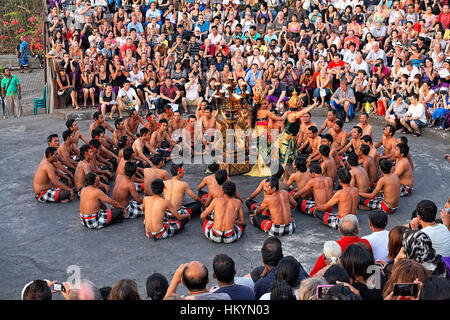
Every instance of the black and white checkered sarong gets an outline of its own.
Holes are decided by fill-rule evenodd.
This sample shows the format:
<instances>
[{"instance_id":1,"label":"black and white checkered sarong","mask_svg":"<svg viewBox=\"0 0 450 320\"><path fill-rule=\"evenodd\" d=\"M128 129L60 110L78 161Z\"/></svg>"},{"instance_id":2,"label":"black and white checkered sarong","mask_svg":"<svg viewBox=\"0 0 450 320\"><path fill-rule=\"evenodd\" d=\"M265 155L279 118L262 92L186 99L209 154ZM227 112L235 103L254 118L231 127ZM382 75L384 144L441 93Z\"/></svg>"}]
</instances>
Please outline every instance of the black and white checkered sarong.
<instances>
[{"instance_id":1,"label":"black and white checkered sarong","mask_svg":"<svg viewBox=\"0 0 450 320\"><path fill-rule=\"evenodd\" d=\"M130 200L129 204L126 208L127 214L127 219L131 219L139 217L144 215L144 211L142 209L142 204L138 204L133 198L132 200Z\"/></svg>"},{"instance_id":2,"label":"black and white checkered sarong","mask_svg":"<svg viewBox=\"0 0 450 320\"><path fill-rule=\"evenodd\" d=\"M106 210L102 209L98 212L93 214L87 215L80 213L80 218L84 226L85 226L90 229L99 229L103 228L109 224L111 220L111 210Z\"/></svg>"},{"instance_id":3,"label":"black and white checkered sarong","mask_svg":"<svg viewBox=\"0 0 450 320\"><path fill-rule=\"evenodd\" d=\"M231 243L236 241L240 239L243 233L244 229L242 226L234 225L233 229L225 231L221 231L214 229L214 220L205 219L203 226L203 231L207 239L211 240L212 242L221 243Z\"/></svg>"}]
</instances>

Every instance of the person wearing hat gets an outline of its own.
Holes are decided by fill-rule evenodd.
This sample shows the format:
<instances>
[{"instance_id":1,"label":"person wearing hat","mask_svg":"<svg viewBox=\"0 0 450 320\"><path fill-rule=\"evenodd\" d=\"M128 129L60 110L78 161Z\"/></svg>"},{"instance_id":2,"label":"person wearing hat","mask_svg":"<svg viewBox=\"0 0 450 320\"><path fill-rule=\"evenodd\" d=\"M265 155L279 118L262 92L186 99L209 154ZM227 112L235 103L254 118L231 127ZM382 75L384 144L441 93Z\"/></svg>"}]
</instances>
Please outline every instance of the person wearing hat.
<instances>
[{"instance_id":1,"label":"person wearing hat","mask_svg":"<svg viewBox=\"0 0 450 320\"><path fill-rule=\"evenodd\" d=\"M374 210L368 214L369 222L369 228L371 229L372 233L368 235L361 238L366 240L370 243L374 257L375 261L380 260L389 263L388 254L389 231L385 230L388 223L388 218L387 214L383 212L378 210Z\"/></svg>"}]
</instances>

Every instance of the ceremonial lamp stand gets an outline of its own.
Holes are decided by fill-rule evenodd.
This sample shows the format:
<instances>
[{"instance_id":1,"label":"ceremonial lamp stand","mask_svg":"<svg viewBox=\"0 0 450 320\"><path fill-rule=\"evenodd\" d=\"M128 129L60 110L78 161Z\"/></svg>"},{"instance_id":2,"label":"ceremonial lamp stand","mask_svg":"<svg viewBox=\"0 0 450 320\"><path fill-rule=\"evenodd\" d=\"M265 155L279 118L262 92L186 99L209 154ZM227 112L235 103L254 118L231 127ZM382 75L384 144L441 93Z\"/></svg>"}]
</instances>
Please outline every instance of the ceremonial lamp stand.
<instances>
[{"instance_id":1,"label":"ceremonial lamp stand","mask_svg":"<svg viewBox=\"0 0 450 320\"><path fill-rule=\"evenodd\" d=\"M216 86L217 93L215 96L217 103L216 121L220 124L220 130L223 138L217 141L216 147L223 150L223 155L222 159L218 159L220 169L225 169L229 176L243 174L248 172L252 169L249 160L249 137L244 134L249 128L248 118L250 114L250 107L246 100L246 93L236 94L235 91L237 85L233 78L229 77L225 83L218 83ZM235 130L233 135L227 135L228 128ZM228 164L227 159L232 161Z\"/></svg>"}]
</instances>

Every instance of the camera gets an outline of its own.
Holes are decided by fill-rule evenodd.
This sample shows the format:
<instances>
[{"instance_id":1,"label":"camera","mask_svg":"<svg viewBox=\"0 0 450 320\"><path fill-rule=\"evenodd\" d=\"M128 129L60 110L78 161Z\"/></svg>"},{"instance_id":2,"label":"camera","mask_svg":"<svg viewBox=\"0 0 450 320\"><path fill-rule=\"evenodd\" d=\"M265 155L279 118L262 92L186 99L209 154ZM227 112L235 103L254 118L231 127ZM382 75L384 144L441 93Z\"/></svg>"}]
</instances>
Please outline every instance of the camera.
<instances>
[{"instance_id":1,"label":"camera","mask_svg":"<svg viewBox=\"0 0 450 320\"><path fill-rule=\"evenodd\" d=\"M418 285L414 283L395 283L393 287L393 295L396 296L416 296L418 292Z\"/></svg>"},{"instance_id":2,"label":"camera","mask_svg":"<svg viewBox=\"0 0 450 320\"><path fill-rule=\"evenodd\" d=\"M58 282L54 284L52 288L52 290L56 291L65 292L66 292L64 285L62 283L58 283Z\"/></svg>"},{"instance_id":3,"label":"camera","mask_svg":"<svg viewBox=\"0 0 450 320\"><path fill-rule=\"evenodd\" d=\"M318 285L316 289L316 297L318 300L322 300L323 298L327 293L330 288L334 286L335 285Z\"/></svg>"}]
</instances>

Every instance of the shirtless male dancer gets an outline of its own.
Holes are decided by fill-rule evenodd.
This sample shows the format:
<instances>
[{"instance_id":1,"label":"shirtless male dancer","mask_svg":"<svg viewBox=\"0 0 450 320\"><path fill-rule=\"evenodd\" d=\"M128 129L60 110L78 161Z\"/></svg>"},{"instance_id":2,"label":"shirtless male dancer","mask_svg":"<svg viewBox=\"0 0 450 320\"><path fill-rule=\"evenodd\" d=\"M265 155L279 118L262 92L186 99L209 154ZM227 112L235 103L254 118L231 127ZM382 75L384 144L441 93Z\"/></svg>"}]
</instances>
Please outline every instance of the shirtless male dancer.
<instances>
[{"instance_id":1,"label":"shirtless male dancer","mask_svg":"<svg viewBox=\"0 0 450 320\"><path fill-rule=\"evenodd\" d=\"M164 166L164 162L162 157L160 154L156 154L151 159L152 163L152 167L144 169L144 193L147 197L148 196L152 195L150 186L153 180L158 179L160 179L164 181L170 179L170 177L167 171L161 168L165 167Z\"/></svg>"},{"instance_id":2,"label":"shirtless male dancer","mask_svg":"<svg viewBox=\"0 0 450 320\"><path fill-rule=\"evenodd\" d=\"M249 214L254 214L261 204L254 200L262 191L264 195L263 200L268 196L265 191L269 189L265 188L270 184L270 179L278 179L279 183L279 189L289 191L288 185L287 184L282 177L284 173L284 169L282 165L279 165L278 171L270 177L263 179L253 193L246 199L245 203L248 209ZM264 215L270 216L270 212L268 210L264 210ZM292 194L292 191L289 193Z\"/></svg>"},{"instance_id":3,"label":"shirtless male dancer","mask_svg":"<svg viewBox=\"0 0 450 320\"><path fill-rule=\"evenodd\" d=\"M67 129L71 130L74 134L74 149L78 156L80 156L78 147L79 139L80 139L86 144L88 144L88 141L84 136L79 129L78 124L74 119L70 119L65 122Z\"/></svg>"},{"instance_id":4,"label":"shirtless male dancer","mask_svg":"<svg viewBox=\"0 0 450 320\"><path fill-rule=\"evenodd\" d=\"M74 177L75 183L75 189L77 192L77 196L80 197L80 193L87 183L86 184L85 178L87 174L91 173L91 162L93 158L93 153L89 145L85 144L80 149L80 160L75 171ZM108 193L110 189L108 185L100 181L97 187L101 189L104 193ZM100 177L97 178L100 180Z\"/></svg>"},{"instance_id":5,"label":"shirtless male dancer","mask_svg":"<svg viewBox=\"0 0 450 320\"><path fill-rule=\"evenodd\" d=\"M136 109L132 109L128 111L128 113L129 117L124 121L124 129L132 135L131 137L135 139L136 139L136 134L138 130L140 123L143 127L145 125L145 121L140 117L138 112Z\"/></svg>"},{"instance_id":6,"label":"shirtless male dancer","mask_svg":"<svg viewBox=\"0 0 450 320\"><path fill-rule=\"evenodd\" d=\"M213 198L218 198L223 196L223 191L221 187L225 181L229 180L228 174L227 174L226 170L222 169L217 171L216 171L214 175L215 179L216 179L217 185L216 185L212 183L208 185L208 192L201 190L197 193L200 198L202 203L204 204L205 208L208 207ZM242 202L242 199L237 191L235 193L235 197Z\"/></svg>"},{"instance_id":7,"label":"shirtless male dancer","mask_svg":"<svg viewBox=\"0 0 450 320\"><path fill-rule=\"evenodd\" d=\"M230 243L235 242L240 239L246 227L243 209L242 208L242 202L235 198L236 184L230 181L225 181L222 186L223 196L218 198L214 198L208 207L202 212L201 217L203 232L207 239L217 243ZM213 218L209 215L214 213Z\"/></svg>"},{"instance_id":8,"label":"shirtless male dancer","mask_svg":"<svg viewBox=\"0 0 450 320\"><path fill-rule=\"evenodd\" d=\"M341 149L338 153L343 156L343 160L345 163L346 159L346 155L342 155L348 151L349 152L355 152L360 149L359 148L361 144L362 129L355 125L351 131L351 139L345 147Z\"/></svg>"},{"instance_id":9,"label":"shirtless male dancer","mask_svg":"<svg viewBox=\"0 0 450 320\"><path fill-rule=\"evenodd\" d=\"M63 161L59 155L60 154L56 154L58 155L57 161L53 162L53 166L57 169L55 172L59 177L64 178L68 183L70 187L73 181L73 173L69 170L66 167L63 163ZM53 147L58 150L60 144L59 143L59 139L57 134L52 134L47 137L47 143L49 147ZM42 156L45 157L45 155Z\"/></svg>"},{"instance_id":10,"label":"shirtless male dancer","mask_svg":"<svg viewBox=\"0 0 450 320\"><path fill-rule=\"evenodd\" d=\"M321 135L324 131L326 128L328 131L328 133L330 133L329 131L334 128L334 125L338 119L337 120L336 113L337 115L336 110L332 109L327 112L327 117L321 127L318 132L318 135Z\"/></svg>"},{"instance_id":11,"label":"shirtless male dancer","mask_svg":"<svg viewBox=\"0 0 450 320\"><path fill-rule=\"evenodd\" d=\"M403 143L398 143L394 148L394 156L396 159L396 163L393 169L393 173L397 175L399 179L400 183L400 196L402 197L410 195L413 191L413 186L414 182L413 171L410 163L407 157L409 153L409 148L407 144Z\"/></svg>"},{"instance_id":12,"label":"shirtless male dancer","mask_svg":"<svg viewBox=\"0 0 450 320\"><path fill-rule=\"evenodd\" d=\"M48 147L45 151L45 156L41 161L35 173L33 180L33 186L36 200L42 203L49 202L59 202L66 203L74 198L75 194L72 188L59 181L53 162L57 161L58 157L56 148Z\"/></svg>"},{"instance_id":13,"label":"shirtless male dancer","mask_svg":"<svg viewBox=\"0 0 450 320\"><path fill-rule=\"evenodd\" d=\"M328 202L316 206L313 210L313 215L317 217L325 224L332 228L337 230L339 226L339 222L341 218L349 214L356 215L359 202L359 194L357 188L350 186L351 179L351 175L348 170L342 168L338 170L338 176L339 182L343 189L338 190ZM330 212L322 211L333 207L336 203L338 206L338 212Z\"/></svg>"},{"instance_id":14,"label":"shirtless male dancer","mask_svg":"<svg viewBox=\"0 0 450 320\"><path fill-rule=\"evenodd\" d=\"M140 137L135 140L132 145L132 148L135 154L135 156L143 165L147 167L151 167L152 163L145 153L145 151L150 151L151 147L150 146L150 130L144 127L140 129Z\"/></svg>"},{"instance_id":15,"label":"shirtless male dancer","mask_svg":"<svg viewBox=\"0 0 450 320\"><path fill-rule=\"evenodd\" d=\"M93 129L101 125L103 126L112 133L114 133L114 129L106 122L103 115L100 111L97 111L93 114L93 118L94 122L90 125L89 130L89 136L91 136Z\"/></svg>"},{"instance_id":16,"label":"shirtless male dancer","mask_svg":"<svg viewBox=\"0 0 450 320\"><path fill-rule=\"evenodd\" d=\"M317 127L315 126L310 126L306 132L307 138L306 143L303 143L305 144L299 146L299 150L305 150L306 147L307 151L303 152L305 154L310 153L310 155L307 160L308 164L310 163L312 158L318 153L319 148L321 144L321 138L317 133Z\"/></svg>"},{"instance_id":17,"label":"shirtless male dancer","mask_svg":"<svg viewBox=\"0 0 450 320\"><path fill-rule=\"evenodd\" d=\"M295 171L294 173L290 175L289 179L286 184L287 184L288 188L295 182L296 188L290 191L290 195L293 196L296 192L304 187L312 178L311 173L308 171L305 158L298 156L293 163L293 167ZM312 195L311 191L305 193L305 198L309 199Z\"/></svg>"},{"instance_id":18,"label":"shirtless male dancer","mask_svg":"<svg viewBox=\"0 0 450 320\"><path fill-rule=\"evenodd\" d=\"M310 167L310 171L312 179L302 188L297 191L293 196L297 203L297 207L300 212L310 215L313 215L313 210L316 205L320 205L325 203L331 199L333 195L333 186L334 184L331 178L323 176L321 166L317 163L312 163ZM312 193L315 200L308 200L307 195ZM326 209L327 213L332 211L332 207Z\"/></svg>"},{"instance_id":19,"label":"shirtless male dancer","mask_svg":"<svg viewBox=\"0 0 450 320\"><path fill-rule=\"evenodd\" d=\"M113 171L109 162L101 156L100 150L102 146L98 139L92 139L89 143L90 148L93 152L93 158L91 161L92 165L91 167L91 171L101 176L100 178L104 183L108 184L112 181L113 175Z\"/></svg>"},{"instance_id":20,"label":"shirtless male dancer","mask_svg":"<svg viewBox=\"0 0 450 320\"><path fill-rule=\"evenodd\" d=\"M208 106L204 108L204 109L202 117L198 120L201 122L202 126L202 141L205 146L205 147L210 145L213 146L214 144L214 130L212 130L217 128L215 116L213 116L212 107Z\"/></svg>"},{"instance_id":21,"label":"shirtless male dancer","mask_svg":"<svg viewBox=\"0 0 450 320\"><path fill-rule=\"evenodd\" d=\"M383 154L380 158L380 160L382 159L386 159L392 161L394 160L394 148L396 144L396 140L394 137L395 130L394 126L393 126L389 124L385 126L381 140L375 145L375 149L377 149L381 146L383 146Z\"/></svg>"},{"instance_id":22,"label":"shirtless male dancer","mask_svg":"<svg viewBox=\"0 0 450 320\"><path fill-rule=\"evenodd\" d=\"M255 213L249 212L250 223L272 236L276 236L291 235L295 232L296 226L294 218L292 216L291 211L296 205L295 201L286 190L279 190L279 180L275 177L271 177L269 184L265 186L264 193L267 195ZM270 211L270 217L262 213L266 210Z\"/></svg>"},{"instance_id":23,"label":"shirtless male dancer","mask_svg":"<svg viewBox=\"0 0 450 320\"><path fill-rule=\"evenodd\" d=\"M195 143L195 135L194 137L195 131L196 119L194 115L189 115L187 121L186 120L186 125L182 130L182 145L183 149L190 152L191 156L194 156L194 152L193 154Z\"/></svg>"},{"instance_id":24,"label":"shirtless male dancer","mask_svg":"<svg viewBox=\"0 0 450 320\"><path fill-rule=\"evenodd\" d=\"M373 145L373 141L371 137L367 135L365 135L361 137L361 145L367 145L369 148L369 152L368 154L375 162L376 167L378 171L378 168L379 164L381 155L379 154L377 150Z\"/></svg>"},{"instance_id":25,"label":"shirtless male dancer","mask_svg":"<svg viewBox=\"0 0 450 320\"><path fill-rule=\"evenodd\" d=\"M301 120L300 129L297 135L297 145L300 146L305 143L305 147L306 145L308 136L307 135L307 131L309 127L313 126L317 127L317 125L315 122L311 121L311 114L312 113L308 112L301 117Z\"/></svg>"},{"instance_id":26,"label":"shirtless male dancer","mask_svg":"<svg viewBox=\"0 0 450 320\"><path fill-rule=\"evenodd\" d=\"M336 121L333 128L329 130L329 134L332 135L334 142L335 143L337 152L338 152L347 145L348 141L347 138L347 133L342 129L344 124L341 120L336 120Z\"/></svg>"},{"instance_id":27,"label":"shirtless male dancer","mask_svg":"<svg viewBox=\"0 0 450 320\"><path fill-rule=\"evenodd\" d=\"M119 118L114 121L114 124L116 129L113 134L113 142L117 149L118 147L119 141L120 141L122 137L127 136L130 141L134 141L136 138L130 132L125 129L124 122L122 118Z\"/></svg>"},{"instance_id":28,"label":"shirtless male dancer","mask_svg":"<svg viewBox=\"0 0 450 320\"><path fill-rule=\"evenodd\" d=\"M336 163L334 159L335 158L330 157L330 147L327 145L321 145L319 149L319 152L321 156L321 161L322 159L321 165L322 171L324 176L329 177L330 177L333 182L337 181L336 180L337 174L337 170Z\"/></svg>"},{"instance_id":29,"label":"shirtless male dancer","mask_svg":"<svg viewBox=\"0 0 450 320\"><path fill-rule=\"evenodd\" d=\"M185 224L190 221L190 214L179 214L178 212L169 200L164 199L163 195L164 187L164 183L161 179L157 179L151 182L150 187L153 195L144 197L142 207L145 212L145 217L144 222L145 226L146 236L155 240L168 238L173 236L182 229ZM177 220L167 220L167 212L170 212Z\"/></svg>"},{"instance_id":30,"label":"shirtless male dancer","mask_svg":"<svg viewBox=\"0 0 450 320\"><path fill-rule=\"evenodd\" d=\"M165 189L164 194L164 198L170 201L174 207L180 214L184 214L188 213L192 216L199 215L202 206L201 199L196 195L194 193L186 182L180 180L184 177L184 169L182 164L172 164L170 171L172 175L172 179L164 181ZM183 200L186 193L190 197L195 201L190 203L183 205ZM174 220L174 217L168 213L170 219Z\"/></svg>"},{"instance_id":31,"label":"shirtless male dancer","mask_svg":"<svg viewBox=\"0 0 450 320\"><path fill-rule=\"evenodd\" d=\"M99 126L92 131L92 139L96 139L101 143L101 147L99 148L99 152L104 159L108 162L114 171L115 171L117 167L118 159L117 155L118 151L115 147L113 141L109 141L109 137L105 134L105 130L103 126Z\"/></svg>"},{"instance_id":32,"label":"shirtless male dancer","mask_svg":"<svg viewBox=\"0 0 450 320\"><path fill-rule=\"evenodd\" d=\"M165 119L161 119L158 124L159 130L155 131L151 136L150 141L150 148L149 150L153 155L159 153L163 156L166 162L170 160L171 152L171 148L177 144L171 137L168 132L168 121Z\"/></svg>"},{"instance_id":33,"label":"shirtless male dancer","mask_svg":"<svg viewBox=\"0 0 450 320\"><path fill-rule=\"evenodd\" d=\"M63 140L64 142L58 147L57 151L59 156L62 160L64 164L68 167L70 171L74 172L75 168L76 170L77 162L72 158L72 154L76 152L75 151L72 147L75 141L74 137L76 136L69 130L65 130L63 133Z\"/></svg>"},{"instance_id":34,"label":"shirtless male dancer","mask_svg":"<svg viewBox=\"0 0 450 320\"><path fill-rule=\"evenodd\" d=\"M208 191L212 189L218 188L218 185L215 177L215 173L219 170L219 166L217 162L212 163L208 165L208 170L211 174L202 179L201 183L198 186L196 191L201 192L205 186L208 188ZM206 198L207 194L202 195Z\"/></svg>"},{"instance_id":35,"label":"shirtless male dancer","mask_svg":"<svg viewBox=\"0 0 450 320\"><path fill-rule=\"evenodd\" d=\"M144 190L144 180L143 175L144 169L143 169L135 162L139 161L134 157L134 153L132 149L132 147L128 146L123 149L123 155L119 162L116 172L116 176L119 175L125 175L125 166L126 162L131 161L137 164L137 170L135 175L131 178L136 187L137 192L143 192Z\"/></svg>"},{"instance_id":36,"label":"shirtless male dancer","mask_svg":"<svg viewBox=\"0 0 450 320\"><path fill-rule=\"evenodd\" d=\"M396 144L402 143L406 143L404 144L408 145L408 140L406 136L401 136L396 139ZM414 166L412 158L409 152L407 157L410 163L412 169L414 170Z\"/></svg>"},{"instance_id":37,"label":"shirtless male dancer","mask_svg":"<svg viewBox=\"0 0 450 320\"><path fill-rule=\"evenodd\" d=\"M173 119L171 119L168 123L168 132L169 134L175 142L179 143L181 142L182 134L182 129L187 126L187 122L185 119L181 118L181 114L180 111L175 111L174 114Z\"/></svg>"},{"instance_id":38,"label":"shirtless male dancer","mask_svg":"<svg viewBox=\"0 0 450 320\"><path fill-rule=\"evenodd\" d=\"M360 209L369 210L377 209L387 214L392 214L397 210L400 199L400 184L399 179L396 174L392 173L391 174L392 164L389 160L380 160L380 168L382 175L378 181L373 192L370 193L360 192Z\"/></svg>"},{"instance_id":39,"label":"shirtless male dancer","mask_svg":"<svg viewBox=\"0 0 450 320\"><path fill-rule=\"evenodd\" d=\"M358 155L355 153L349 153L347 163L349 167L350 173L352 177L350 185L357 188L360 193L362 192L364 193L369 192L369 184L370 180L367 171L363 167L359 166L358 159Z\"/></svg>"},{"instance_id":40,"label":"shirtless male dancer","mask_svg":"<svg viewBox=\"0 0 450 320\"><path fill-rule=\"evenodd\" d=\"M373 127L368 123L369 116L367 113L363 113L359 115L359 119L360 121L356 126L360 127L362 130L362 136L367 135L371 137L373 140ZM347 138L349 138L351 134L350 132L347 136Z\"/></svg>"},{"instance_id":41,"label":"shirtless male dancer","mask_svg":"<svg viewBox=\"0 0 450 320\"><path fill-rule=\"evenodd\" d=\"M100 229L105 227L111 223L118 223L122 221L124 210L120 203L109 197L101 190L99 188L101 183L99 177L93 173L88 173L84 179L86 182L86 187L80 192L80 220L84 226L90 229ZM104 203L107 203L114 207L110 209L107 208Z\"/></svg>"},{"instance_id":42,"label":"shirtless male dancer","mask_svg":"<svg viewBox=\"0 0 450 320\"><path fill-rule=\"evenodd\" d=\"M378 171L377 166L375 161L369 154L370 150L371 150L369 145L362 143L360 147L359 152L357 153L361 160L362 164L362 166L365 170L369 178L369 187L373 189L375 186L376 182L378 178Z\"/></svg>"},{"instance_id":43,"label":"shirtless male dancer","mask_svg":"<svg viewBox=\"0 0 450 320\"><path fill-rule=\"evenodd\" d=\"M112 194L112 198L120 203L120 205L126 209L126 213L124 214L124 218L135 218L144 215L142 208L142 203L143 199L139 195L136 190L135 184L132 182L131 178L135 175L137 167L135 163L128 161L125 165L125 175L118 175L116 178L114 188Z\"/></svg>"},{"instance_id":44,"label":"shirtless male dancer","mask_svg":"<svg viewBox=\"0 0 450 320\"><path fill-rule=\"evenodd\" d=\"M330 134L326 134L322 136L321 143L323 145L327 145L330 149L330 151L329 156L334 159L335 163L337 168L343 167L344 165L342 161L341 161L337 150L335 145L333 136Z\"/></svg>"},{"instance_id":45,"label":"shirtless male dancer","mask_svg":"<svg viewBox=\"0 0 450 320\"><path fill-rule=\"evenodd\" d=\"M154 132L158 130L157 119L156 115L152 112L150 112L146 115L146 119L147 121L144 125L144 127L150 130L150 136Z\"/></svg>"}]
</instances>

